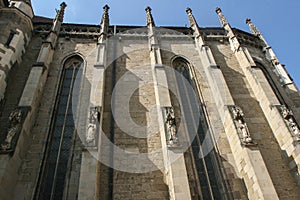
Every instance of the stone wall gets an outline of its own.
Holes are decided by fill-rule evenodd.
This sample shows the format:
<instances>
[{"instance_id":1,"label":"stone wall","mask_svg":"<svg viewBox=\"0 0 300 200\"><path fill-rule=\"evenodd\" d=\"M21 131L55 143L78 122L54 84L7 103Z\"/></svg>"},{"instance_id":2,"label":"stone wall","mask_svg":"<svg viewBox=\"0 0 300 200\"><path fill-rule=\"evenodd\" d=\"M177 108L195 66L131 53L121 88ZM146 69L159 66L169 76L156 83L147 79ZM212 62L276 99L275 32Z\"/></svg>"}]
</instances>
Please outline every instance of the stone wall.
<instances>
[{"instance_id":1,"label":"stone wall","mask_svg":"<svg viewBox=\"0 0 300 200\"><path fill-rule=\"evenodd\" d=\"M265 164L267 168L277 193L280 199L288 199L295 198L300 192L293 177L288 168L287 161L284 157L280 147L276 141L276 139L261 107L267 104L268 106L273 105L267 103L269 98L274 99L272 95L272 90L268 87L264 86L265 90L269 90L269 95L258 101L257 96L262 97L262 94L257 94L258 89L254 87L256 83L249 83L244 74L244 72L235 56L228 46L212 44L212 50L217 62L221 69L232 96L236 104L242 108L245 114L245 119L252 137L258 144L258 148L262 155ZM288 185L291 190L287 192L284 188ZM267 85L267 82L263 83ZM285 184L282 184L283 180Z\"/></svg>"}]
</instances>

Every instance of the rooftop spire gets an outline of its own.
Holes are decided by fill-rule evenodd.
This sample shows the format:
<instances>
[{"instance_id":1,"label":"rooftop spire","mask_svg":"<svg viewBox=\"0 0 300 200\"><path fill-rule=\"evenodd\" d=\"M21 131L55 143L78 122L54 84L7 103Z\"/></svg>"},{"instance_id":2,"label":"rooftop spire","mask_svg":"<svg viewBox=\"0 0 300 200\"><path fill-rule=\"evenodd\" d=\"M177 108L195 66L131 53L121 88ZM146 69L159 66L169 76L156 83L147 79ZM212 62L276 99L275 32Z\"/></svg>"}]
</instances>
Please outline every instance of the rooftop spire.
<instances>
[{"instance_id":1,"label":"rooftop spire","mask_svg":"<svg viewBox=\"0 0 300 200\"><path fill-rule=\"evenodd\" d=\"M100 43L104 41L106 39L108 31L109 25L109 14L108 12L110 8L107 4L103 7L103 13L100 25L100 37L98 38L98 42Z\"/></svg>"},{"instance_id":2,"label":"rooftop spire","mask_svg":"<svg viewBox=\"0 0 300 200\"><path fill-rule=\"evenodd\" d=\"M101 27L103 25L109 24L109 13L108 12L110 8L107 4L103 7L103 13L101 21L100 25L101 23Z\"/></svg>"},{"instance_id":3,"label":"rooftop spire","mask_svg":"<svg viewBox=\"0 0 300 200\"><path fill-rule=\"evenodd\" d=\"M188 17L190 24L191 27L196 26L198 27L197 23L192 13L191 7L190 9L189 6L186 10L186 12L188 15Z\"/></svg>"},{"instance_id":4,"label":"rooftop spire","mask_svg":"<svg viewBox=\"0 0 300 200\"><path fill-rule=\"evenodd\" d=\"M248 18L247 17L246 22L249 26L250 31L260 39L264 44L264 48L263 48L266 55L266 58L270 61L271 61L275 68L282 84L292 88L292 90L295 88L293 84L293 82L286 71L284 67L279 61L276 55L273 50L269 45L261 33L257 28L251 21L252 20Z\"/></svg>"},{"instance_id":5,"label":"rooftop spire","mask_svg":"<svg viewBox=\"0 0 300 200\"><path fill-rule=\"evenodd\" d=\"M227 20L223 14L222 15L222 11L218 6L216 9L216 13L218 14L220 21L223 27L230 24L228 22Z\"/></svg>"},{"instance_id":6,"label":"rooftop spire","mask_svg":"<svg viewBox=\"0 0 300 200\"><path fill-rule=\"evenodd\" d=\"M147 21L146 22L148 27L150 25L155 26L155 25L151 12L152 9L148 6L147 6L145 10L146 10L146 19Z\"/></svg>"},{"instance_id":7,"label":"rooftop spire","mask_svg":"<svg viewBox=\"0 0 300 200\"><path fill-rule=\"evenodd\" d=\"M187 7L186 12L187 13L190 25L191 29L192 27L193 33L193 34L198 41L200 45L204 45L205 43L202 37L201 38L200 30L197 23L195 18L194 17L192 13L192 11L189 7L188 9Z\"/></svg>"},{"instance_id":8,"label":"rooftop spire","mask_svg":"<svg viewBox=\"0 0 300 200\"><path fill-rule=\"evenodd\" d=\"M64 12L66 7L67 6L65 2L64 2L60 4L60 9L56 11L56 17L54 19L53 23L52 28L51 30L58 33L60 29L60 27L63 21L64 16Z\"/></svg>"},{"instance_id":9,"label":"rooftop spire","mask_svg":"<svg viewBox=\"0 0 300 200\"><path fill-rule=\"evenodd\" d=\"M260 32L255 25L251 22L251 19L247 18L246 20L246 24L248 24L251 32L255 35L258 36L262 34Z\"/></svg>"},{"instance_id":10,"label":"rooftop spire","mask_svg":"<svg viewBox=\"0 0 300 200\"><path fill-rule=\"evenodd\" d=\"M229 23L223 14L221 9L218 6L216 9L216 14L217 12L220 21L223 27L226 31L229 38L229 40L232 51L238 51L240 48L240 43L234 32Z\"/></svg>"},{"instance_id":11,"label":"rooftop spire","mask_svg":"<svg viewBox=\"0 0 300 200\"><path fill-rule=\"evenodd\" d=\"M64 2L63 1L60 5L60 10L57 11L56 19L61 22L63 22L65 8L67 7L67 4Z\"/></svg>"},{"instance_id":12,"label":"rooftop spire","mask_svg":"<svg viewBox=\"0 0 300 200\"><path fill-rule=\"evenodd\" d=\"M252 34L254 34L254 35L259 37L264 43L266 46L266 47L270 47L269 46L267 42L261 33L257 28L252 22L251 19L247 18L246 21L246 25L247 23Z\"/></svg>"}]
</instances>

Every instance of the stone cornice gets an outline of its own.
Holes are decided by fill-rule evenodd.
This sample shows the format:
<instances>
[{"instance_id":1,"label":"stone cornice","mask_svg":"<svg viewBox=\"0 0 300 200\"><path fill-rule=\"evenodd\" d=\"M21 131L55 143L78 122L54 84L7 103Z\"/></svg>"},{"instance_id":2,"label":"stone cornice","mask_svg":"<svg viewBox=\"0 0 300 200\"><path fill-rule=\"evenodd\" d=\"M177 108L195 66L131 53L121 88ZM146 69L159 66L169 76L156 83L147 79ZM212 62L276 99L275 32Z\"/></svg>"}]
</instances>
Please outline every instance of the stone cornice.
<instances>
[{"instance_id":1,"label":"stone cornice","mask_svg":"<svg viewBox=\"0 0 300 200\"><path fill-rule=\"evenodd\" d=\"M99 25L73 24L63 23L61 29L60 36L65 36L79 38L90 38L92 39L96 37L100 34L99 29ZM191 28L185 27L180 27L167 26L163 27L158 27L161 28L160 34L158 34L158 37L175 38L184 37L188 36L193 37L193 32ZM131 37L143 37L147 36L147 28L144 26L131 26L118 25L116 28L116 33L122 37L126 36ZM218 27L200 27L201 34L206 41L218 41L227 39L226 33L224 28ZM242 45L251 46L262 49L262 43L257 36L254 35L235 28L233 30ZM37 34L48 34L51 28L51 24L46 22L34 22L34 32ZM108 36L112 36L114 31L114 26L109 26L108 32Z\"/></svg>"}]
</instances>

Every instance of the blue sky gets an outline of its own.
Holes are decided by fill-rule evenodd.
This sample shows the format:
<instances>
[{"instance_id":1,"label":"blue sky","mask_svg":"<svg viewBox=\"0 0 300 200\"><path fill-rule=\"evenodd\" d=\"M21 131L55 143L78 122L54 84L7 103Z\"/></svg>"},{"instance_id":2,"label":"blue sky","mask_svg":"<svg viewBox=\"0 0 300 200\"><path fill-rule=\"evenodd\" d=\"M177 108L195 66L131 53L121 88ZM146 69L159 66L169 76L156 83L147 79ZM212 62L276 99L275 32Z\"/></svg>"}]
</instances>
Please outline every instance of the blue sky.
<instances>
[{"instance_id":1,"label":"blue sky","mask_svg":"<svg viewBox=\"0 0 300 200\"><path fill-rule=\"evenodd\" d=\"M104 0L65 0L67 5L65 16L65 22L72 23L76 23L99 24L102 13L102 7L107 3L110 7L110 22L114 25L120 25L124 24L131 25L145 25L145 6L151 6L156 26L183 26L188 25L188 20L185 12L186 6L191 8L199 26L204 27L219 27L220 25L218 18L215 12L216 6L220 7L227 18L231 26L249 32L248 27L245 22L246 17L251 18L253 22L260 30L274 50L281 63L285 65L288 71L296 83L300 88L300 63L297 61L300 56L298 45L300 45L300 20L299 16L300 4L300 0L253 0L249 1L233 0ZM52 18L55 16L55 8L59 8L59 4L63 1L55 0L48 1L36 0L31 0L35 14Z\"/></svg>"}]
</instances>

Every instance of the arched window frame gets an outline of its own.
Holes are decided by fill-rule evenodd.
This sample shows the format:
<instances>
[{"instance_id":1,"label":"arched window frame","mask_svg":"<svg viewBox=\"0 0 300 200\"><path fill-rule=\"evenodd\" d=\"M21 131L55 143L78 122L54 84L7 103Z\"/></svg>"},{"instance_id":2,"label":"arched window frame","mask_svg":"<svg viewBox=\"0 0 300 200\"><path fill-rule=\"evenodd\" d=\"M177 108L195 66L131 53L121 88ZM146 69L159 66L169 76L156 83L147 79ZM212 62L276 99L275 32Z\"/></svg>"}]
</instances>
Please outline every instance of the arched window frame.
<instances>
[{"instance_id":1,"label":"arched window frame","mask_svg":"<svg viewBox=\"0 0 300 200\"><path fill-rule=\"evenodd\" d=\"M272 76L264 64L258 60L259 59L254 58L254 61L256 65L253 69L260 69L264 75L270 86L275 95L281 104L286 104L282 96L276 83L276 79L275 81Z\"/></svg>"},{"instance_id":2,"label":"arched window frame","mask_svg":"<svg viewBox=\"0 0 300 200\"><path fill-rule=\"evenodd\" d=\"M203 106L204 104L203 99L203 95L201 92L194 67L188 60L182 56L175 56L171 61L171 66L180 73L183 72L184 77L185 77L194 90L196 97L195 97L199 102L202 105L199 105L200 109L200 115L204 115L205 116L199 118L204 121L206 121L204 123L200 122L199 122L203 128L207 130L209 127L209 121L208 117L209 117L206 110ZM213 159L209 162L211 162L215 163L216 167L217 168L213 171L216 173L216 177L215 177L218 181L218 187L212 187L214 191L210 190L209 191L210 195L214 196L215 195L220 195L220 193L225 187L224 181L220 171L219 165L219 161L216 160L218 159ZM185 65L185 69L176 69L176 62L183 62ZM201 186L197 186L197 187L199 191L198 191L202 198L203 198L203 193L201 195L201 191L205 193L207 196L208 194L208 190L203 189L207 192L202 191L204 190L199 187ZM197 160L196 159L194 163L198 168L197 164L202 161ZM194 139L199 141L198 132L197 135L198 139ZM212 180L210 179L214 177L210 177L206 179ZM213 133L211 136L214 141L213 135ZM200 139L201 142L203 142L203 138L202 140ZM197 170L195 170L195 173L197 173ZM198 174L194 176L198 176L200 174ZM216 189L218 188L224 188L222 189ZM179 90L177 86L176 86L178 91ZM194 147L193 143L191 146ZM186 131L188 131L186 127ZM199 182L200 178L198 178ZM212 183L207 183L209 184L213 183L211 182ZM194 150L191 151L193 152ZM209 161L204 161L207 162ZM202 177L201 180L203 179Z\"/></svg>"},{"instance_id":3,"label":"arched window frame","mask_svg":"<svg viewBox=\"0 0 300 200\"><path fill-rule=\"evenodd\" d=\"M49 187L47 181L51 168L51 154L55 152L55 148L53 151L55 141L55 137L60 138L59 147L58 149L56 163L54 163L55 168L54 169L53 178L48 180L52 183L51 186L50 197L48 189L48 195L49 199L57 199L56 194L55 187L57 183L57 179L58 175L57 170L62 167L58 167L60 164L60 159L63 148L63 144L65 140L64 136L69 137L70 148L66 151L69 151L69 154L67 158L67 166L64 175L63 186L61 186L61 199L65 196L67 191L66 189L69 183L68 178L70 174L70 165L72 161L72 155L75 137L77 130L77 124L76 120L79 116L72 116L78 112L72 113L74 112L74 108L67 107L72 105L73 98L72 96L74 91L74 83L79 81L78 90L78 99L80 100L81 96L81 92L83 88L85 69L86 64L84 60L81 55L76 54L72 54L63 60L59 72L59 83L56 89L56 97L52 120L48 138L48 144L45 153L43 170L39 180L40 186L37 196L45 198L47 187ZM69 88L67 100L67 104L65 109L65 114L61 113L61 115L64 115L64 120L62 124L62 128L60 132L61 135L55 136L57 129L58 118L59 114L62 104L63 93L65 88ZM68 121L68 117L70 110L71 108L71 115L69 118L72 118L73 122L71 126L73 131L67 134L66 129ZM65 87L66 81L68 81L68 70L73 66L72 75L70 82L69 87ZM77 81L75 77L81 73L80 79ZM75 109L79 109L80 104L79 103Z\"/></svg>"}]
</instances>

